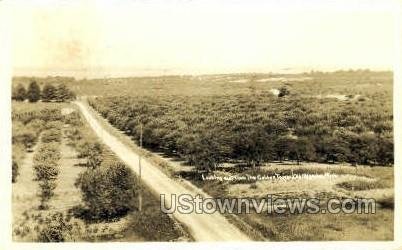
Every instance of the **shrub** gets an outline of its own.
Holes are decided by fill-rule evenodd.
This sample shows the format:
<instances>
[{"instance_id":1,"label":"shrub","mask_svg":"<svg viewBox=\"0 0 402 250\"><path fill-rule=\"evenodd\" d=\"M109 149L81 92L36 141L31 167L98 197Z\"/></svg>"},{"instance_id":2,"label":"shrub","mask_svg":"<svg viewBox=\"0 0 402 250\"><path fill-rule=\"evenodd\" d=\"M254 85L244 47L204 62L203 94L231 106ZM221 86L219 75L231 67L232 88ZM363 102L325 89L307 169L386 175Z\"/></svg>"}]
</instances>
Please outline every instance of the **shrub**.
<instances>
[{"instance_id":1,"label":"shrub","mask_svg":"<svg viewBox=\"0 0 402 250\"><path fill-rule=\"evenodd\" d=\"M27 148L31 147L35 142L37 138L37 134L33 131L28 130L25 130L21 131L17 131L13 133L12 142L13 144L20 143L21 143Z\"/></svg>"},{"instance_id":2,"label":"shrub","mask_svg":"<svg viewBox=\"0 0 402 250\"><path fill-rule=\"evenodd\" d=\"M167 215L157 210L158 211L147 209L135 214L131 222L130 226L135 232L149 241L171 241L176 239L180 237L181 233L174 225L174 223L171 218Z\"/></svg>"},{"instance_id":3,"label":"shrub","mask_svg":"<svg viewBox=\"0 0 402 250\"><path fill-rule=\"evenodd\" d=\"M64 116L64 121L67 125L68 124L78 127L83 125L83 123L79 114L79 113L74 111L74 112L68 114Z\"/></svg>"},{"instance_id":4,"label":"shrub","mask_svg":"<svg viewBox=\"0 0 402 250\"><path fill-rule=\"evenodd\" d=\"M15 183L18 175L19 173L19 167L16 161L13 158L12 165L12 183Z\"/></svg>"},{"instance_id":5,"label":"shrub","mask_svg":"<svg viewBox=\"0 0 402 250\"><path fill-rule=\"evenodd\" d=\"M56 120L48 122L45 124L46 129L59 129L63 126L63 122L59 120Z\"/></svg>"},{"instance_id":6,"label":"shrub","mask_svg":"<svg viewBox=\"0 0 402 250\"><path fill-rule=\"evenodd\" d=\"M41 203L38 209L47 209L46 203L54 194L54 190L56 187L55 179L56 180L59 173L57 163L61 156L59 150L58 145L55 141L50 143L46 143L41 146L36 153L34 157L34 162L33 167L35 171L35 180L39 182Z\"/></svg>"},{"instance_id":7,"label":"shrub","mask_svg":"<svg viewBox=\"0 0 402 250\"><path fill-rule=\"evenodd\" d=\"M101 153L100 153L96 151L91 151L87 157L87 166L94 169L101 165L102 161L103 161L103 157L102 157Z\"/></svg>"},{"instance_id":8,"label":"shrub","mask_svg":"<svg viewBox=\"0 0 402 250\"><path fill-rule=\"evenodd\" d=\"M282 97L290 94L290 91L285 87L287 86L282 86L279 90L279 92L278 97Z\"/></svg>"},{"instance_id":9,"label":"shrub","mask_svg":"<svg viewBox=\"0 0 402 250\"><path fill-rule=\"evenodd\" d=\"M44 161L38 162L34 165L35 175L37 181L54 180L57 178L59 171L55 162L51 160L46 160L48 161Z\"/></svg>"},{"instance_id":10,"label":"shrub","mask_svg":"<svg viewBox=\"0 0 402 250\"><path fill-rule=\"evenodd\" d=\"M46 130L42 135L41 141L45 143L54 142L60 142L61 138L61 131L60 129L52 128L53 129Z\"/></svg>"},{"instance_id":11,"label":"shrub","mask_svg":"<svg viewBox=\"0 0 402 250\"><path fill-rule=\"evenodd\" d=\"M78 148L78 158L84 158L89 156L90 155L95 153L100 154L102 153L102 147L100 143L96 142L94 143L84 141L86 142L81 143Z\"/></svg>"},{"instance_id":12,"label":"shrub","mask_svg":"<svg viewBox=\"0 0 402 250\"><path fill-rule=\"evenodd\" d=\"M63 242L71 239L72 237L72 232L73 224L69 223L67 219L65 219L62 213L57 213L47 216L45 220L46 224L44 226L38 233L37 241L42 242Z\"/></svg>"},{"instance_id":13,"label":"shrub","mask_svg":"<svg viewBox=\"0 0 402 250\"><path fill-rule=\"evenodd\" d=\"M70 143L75 143L83 138L82 134L80 130L81 129L75 128L68 128L65 133L67 138L70 140Z\"/></svg>"},{"instance_id":14,"label":"shrub","mask_svg":"<svg viewBox=\"0 0 402 250\"><path fill-rule=\"evenodd\" d=\"M27 130L35 131L36 132L39 134L39 130L40 132L44 127L45 126L45 122L43 120L34 118L35 119L33 119L27 124L26 125Z\"/></svg>"},{"instance_id":15,"label":"shrub","mask_svg":"<svg viewBox=\"0 0 402 250\"><path fill-rule=\"evenodd\" d=\"M89 211L88 211L92 218L90 219L109 219L126 214L128 211L133 209L134 199L136 195L136 191L137 183L135 182L135 178L131 170L123 164L119 162L113 162L109 165L104 165L99 168L93 169L89 169L80 175L76 182L76 186L80 188L82 193L83 199Z\"/></svg>"},{"instance_id":16,"label":"shrub","mask_svg":"<svg viewBox=\"0 0 402 250\"><path fill-rule=\"evenodd\" d=\"M46 209L48 208L47 203L51 198L54 194L54 189L56 188L56 184L54 180L44 180L38 183L41 191L40 195L41 201L39 208L40 209Z\"/></svg>"},{"instance_id":17,"label":"shrub","mask_svg":"<svg viewBox=\"0 0 402 250\"><path fill-rule=\"evenodd\" d=\"M52 143L48 143L41 145L41 146L37 151L37 152L34 157L34 164L35 166L35 162L43 162L48 161L57 162L61 157L61 155L59 151L58 144L55 142L50 142Z\"/></svg>"},{"instance_id":18,"label":"shrub","mask_svg":"<svg viewBox=\"0 0 402 250\"><path fill-rule=\"evenodd\" d=\"M100 143L96 142L95 143L89 142L83 142L78 148L78 158L87 158L87 163L86 165L91 168L95 168L99 166L103 161L102 153L103 151L102 146Z\"/></svg>"}]
</instances>

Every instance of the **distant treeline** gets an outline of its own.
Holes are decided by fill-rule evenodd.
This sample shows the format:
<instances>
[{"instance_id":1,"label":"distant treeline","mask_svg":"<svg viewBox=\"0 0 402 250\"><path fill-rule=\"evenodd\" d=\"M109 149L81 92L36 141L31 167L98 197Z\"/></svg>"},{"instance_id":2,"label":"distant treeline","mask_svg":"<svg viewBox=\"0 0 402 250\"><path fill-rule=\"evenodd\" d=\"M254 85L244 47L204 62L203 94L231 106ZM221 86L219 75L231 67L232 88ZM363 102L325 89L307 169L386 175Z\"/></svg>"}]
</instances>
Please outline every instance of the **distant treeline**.
<instances>
[{"instance_id":1,"label":"distant treeline","mask_svg":"<svg viewBox=\"0 0 402 250\"><path fill-rule=\"evenodd\" d=\"M37 81L32 81L29 85L27 89L21 83L14 87L12 91L12 99L18 101L23 101L27 100L30 102L36 102L40 100L44 102L62 102L69 101L75 98L75 94L67 88L65 84L59 84L55 86L49 83L44 84L42 90L36 82Z\"/></svg>"},{"instance_id":2,"label":"distant treeline","mask_svg":"<svg viewBox=\"0 0 402 250\"><path fill-rule=\"evenodd\" d=\"M323 99L290 95L280 98L265 93L252 95L241 94L230 96L199 96L185 97L181 96L135 97L118 97L96 98L89 101L91 105L116 127L124 131L135 139L139 139L141 128L143 132L143 142L146 147L162 150L169 154L178 155L202 170L210 170L225 162L236 162L254 166L273 161L292 160L296 162L307 161L325 162L329 163L346 162L353 164L378 165L392 165L394 157L393 150L393 117L391 108L382 106L372 100L340 102L335 99Z\"/></svg>"}]
</instances>

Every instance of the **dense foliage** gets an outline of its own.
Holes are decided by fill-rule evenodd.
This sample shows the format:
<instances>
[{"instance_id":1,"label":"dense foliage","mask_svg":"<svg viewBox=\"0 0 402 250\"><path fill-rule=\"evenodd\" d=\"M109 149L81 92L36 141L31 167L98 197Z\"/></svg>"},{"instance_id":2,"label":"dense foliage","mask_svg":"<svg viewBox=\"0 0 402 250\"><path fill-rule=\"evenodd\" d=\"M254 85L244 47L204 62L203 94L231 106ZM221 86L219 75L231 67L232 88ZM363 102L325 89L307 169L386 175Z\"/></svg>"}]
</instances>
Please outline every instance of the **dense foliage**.
<instances>
[{"instance_id":1,"label":"dense foliage","mask_svg":"<svg viewBox=\"0 0 402 250\"><path fill-rule=\"evenodd\" d=\"M64 102L72 100L75 98L75 93L68 89L65 84L59 84L55 86L53 84L47 83L43 86L42 91L39 85L36 81L32 81L29 85L27 91L24 86L24 85L20 83L13 87L12 92L12 99L16 101L25 101L26 99L30 102L38 102L40 99L44 102Z\"/></svg>"},{"instance_id":2,"label":"dense foliage","mask_svg":"<svg viewBox=\"0 0 402 250\"><path fill-rule=\"evenodd\" d=\"M36 102L40 99L41 95L41 91L39 85L35 82L37 81L33 81L29 84L27 92L27 98L29 102Z\"/></svg>"},{"instance_id":3,"label":"dense foliage","mask_svg":"<svg viewBox=\"0 0 402 250\"><path fill-rule=\"evenodd\" d=\"M46 126L50 127L43 133L41 140L42 144L40 145L38 149L35 153L33 161L33 166L35 173L35 180L39 182L40 192L39 194L41 199L40 209L47 209L47 203L51 198L54 194L54 190L56 187L56 182L59 172L59 168L58 161L60 160L61 156L59 149L61 139L61 135L60 131L61 127L61 122L51 122Z\"/></svg>"},{"instance_id":4,"label":"dense foliage","mask_svg":"<svg viewBox=\"0 0 402 250\"><path fill-rule=\"evenodd\" d=\"M293 160L298 162L303 161L315 161L332 163L341 162L370 165L393 165L393 121L392 108L384 92L371 93L369 97L340 100L333 98L322 98L305 94L301 95L284 87L280 90L281 98L266 92L259 92L233 95L193 96L143 96L129 97L125 96L96 98L90 100L90 104L112 124L138 140L140 132L140 125L143 124L143 141L145 146L181 156L200 169L208 170L228 161L244 162L250 165L256 165L271 161Z\"/></svg>"},{"instance_id":5,"label":"dense foliage","mask_svg":"<svg viewBox=\"0 0 402 250\"><path fill-rule=\"evenodd\" d=\"M88 213L95 219L109 219L126 214L129 211L134 208L134 199L136 196L137 183L136 183L134 175L130 169L120 162L116 162L109 164L104 164L101 166L94 169L93 168L89 168L79 176L75 185L81 189L84 201L88 209Z\"/></svg>"},{"instance_id":6,"label":"dense foliage","mask_svg":"<svg viewBox=\"0 0 402 250\"><path fill-rule=\"evenodd\" d=\"M19 166L17 162L16 162L14 158L12 161L12 183L15 183L19 174Z\"/></svg>"}]
</instances>

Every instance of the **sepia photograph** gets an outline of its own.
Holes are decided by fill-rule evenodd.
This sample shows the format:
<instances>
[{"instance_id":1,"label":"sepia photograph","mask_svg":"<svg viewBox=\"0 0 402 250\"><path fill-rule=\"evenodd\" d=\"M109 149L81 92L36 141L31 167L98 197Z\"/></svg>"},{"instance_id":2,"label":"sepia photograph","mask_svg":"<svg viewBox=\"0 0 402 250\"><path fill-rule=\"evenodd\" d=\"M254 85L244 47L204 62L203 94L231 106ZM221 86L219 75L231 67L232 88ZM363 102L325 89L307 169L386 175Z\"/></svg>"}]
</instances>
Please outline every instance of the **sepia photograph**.
<instances>
[{"instance_id":1,"label":"sepia photograph","mask_svg":"<svg viewBox=\"0 0 402 250\"><path fill-rule=\"evenodd\" d=\"M400 227L400 177L397 173L396 118L398 96L394 94L399 74L396 64L400 64L400 16L402 4L398 1L351 0L319 1L314 0L256 1L225 0L219 1L181 0L157 1L124 0L118 1L75 0L71 1L12 1L0 0L1 15L12 23L6 36L9 46L9 84L3 91L10 110L3 111L10 120L9 149L7 170L11 213L9 236L12 243L122 243L168 243L172 244L201 242L278 243L288 244L321 242L322 249L330 249L331 243L392 244L378 249L396 249Z\"/></svg>"}]
</instances>

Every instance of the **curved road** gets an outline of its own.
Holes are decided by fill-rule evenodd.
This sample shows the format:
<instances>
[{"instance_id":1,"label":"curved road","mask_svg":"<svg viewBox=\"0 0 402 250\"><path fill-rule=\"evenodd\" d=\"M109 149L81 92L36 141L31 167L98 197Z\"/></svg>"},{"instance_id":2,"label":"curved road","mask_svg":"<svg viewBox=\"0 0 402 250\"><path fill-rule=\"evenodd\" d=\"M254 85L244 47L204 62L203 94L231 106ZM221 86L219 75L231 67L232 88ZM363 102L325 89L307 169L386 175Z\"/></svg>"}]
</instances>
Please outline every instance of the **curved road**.
<instances>
[{"instance_id":1,"label":"curved road","mask_svg":"<svg viewBox=\"0 0 402 250\"><path fill-rule=\"evenodd\" d=\"M198 214L194 212L187 214L178 213L177 211L172 214L177 220L188 228L190 233L196 241L246 241L251 240L236 227L225 219L225 217L218 213L210 214ZM138 175L139 169L139 156L135 152L125 145L117 138L104 129L100 123L94 117L85 101L76 101L75 103L80 109L83 115L96 134L105 145L109 146L112 151L128 166ZM177 196L181 194L190 194L193 198L197 194L189 190L163 173L158 167L151 164L142 158L142 179L145 184L159 194L165 194L165 197L171 197L171 193ZM170 199L166 199L167 206L170 207Z\"/></svg>"}]
</instances>

